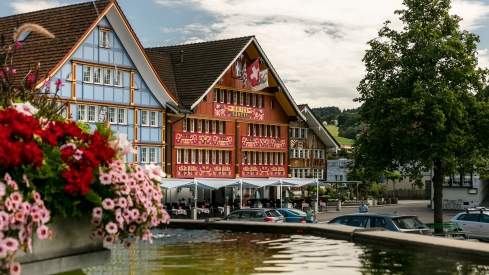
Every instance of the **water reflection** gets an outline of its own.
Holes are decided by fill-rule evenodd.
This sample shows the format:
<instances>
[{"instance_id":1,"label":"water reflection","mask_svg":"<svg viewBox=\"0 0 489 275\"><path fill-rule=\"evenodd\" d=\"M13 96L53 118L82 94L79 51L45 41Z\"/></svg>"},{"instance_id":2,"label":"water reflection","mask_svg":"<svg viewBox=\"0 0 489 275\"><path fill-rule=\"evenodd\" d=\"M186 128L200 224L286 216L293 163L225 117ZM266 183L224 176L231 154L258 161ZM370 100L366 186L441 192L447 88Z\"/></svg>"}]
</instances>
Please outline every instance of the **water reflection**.
<instances>
[{"instance_id":1,"label":"water reflection","mask_svg":"<svg viewBox=\"0 0 489 275\"><path fill-rule=\"evenodd\" d=\"M347 242L311 236L293 235L239 233L216 231L171 229L173 230L156 232L161 236L152 244L140 243L127 250L119 246L114 247L111 261L108 265L89 268L83 271L87 274L226 274L275 274L279 273L296 274L335 274L339 275L348 274L489 274L489 266L477 266L471 263L463 262L448 258L442 258L412 252L387 250L369 246L363 246Z\"/></svg>"}]
</instances>

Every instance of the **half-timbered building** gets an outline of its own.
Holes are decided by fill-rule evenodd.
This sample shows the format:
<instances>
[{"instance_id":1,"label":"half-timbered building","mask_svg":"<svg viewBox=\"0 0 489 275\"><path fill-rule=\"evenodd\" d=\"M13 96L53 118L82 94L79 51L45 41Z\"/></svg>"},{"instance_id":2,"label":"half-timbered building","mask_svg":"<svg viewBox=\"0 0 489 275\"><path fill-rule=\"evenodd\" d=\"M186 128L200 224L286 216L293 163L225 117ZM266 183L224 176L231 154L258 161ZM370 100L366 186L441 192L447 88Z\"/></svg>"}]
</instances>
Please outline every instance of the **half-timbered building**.
<instances>
[{"instance_id":1,"label":"half-timbered building","mask_svg":"<svg viewBox=\"0 0 489 275\"><path fill-rule=\"evenodd\" d=\"M116 1L101 0L60 7L0 18L0 33L7 37L11 37L12 32L23 23L37 23L56 35L54 39L44 38L34 33L26 33L22 35L22 47L16 51L13 67L17 69L18 75L24 75L39 64L40 86L46 81L53 83L58 80L64 82L58 94L65 107L65 116L74 120L87 122L93 129L97 122L109 121L114 131L125 134L135 147L137 153L128 156L127 162L151 163L165 165L166 136L165 132L166 110L169 106L177 106L177 102L168 91L149 61L142 46ZM51 84L53 94L56 88Z\"/></svg>"}]
</instances>

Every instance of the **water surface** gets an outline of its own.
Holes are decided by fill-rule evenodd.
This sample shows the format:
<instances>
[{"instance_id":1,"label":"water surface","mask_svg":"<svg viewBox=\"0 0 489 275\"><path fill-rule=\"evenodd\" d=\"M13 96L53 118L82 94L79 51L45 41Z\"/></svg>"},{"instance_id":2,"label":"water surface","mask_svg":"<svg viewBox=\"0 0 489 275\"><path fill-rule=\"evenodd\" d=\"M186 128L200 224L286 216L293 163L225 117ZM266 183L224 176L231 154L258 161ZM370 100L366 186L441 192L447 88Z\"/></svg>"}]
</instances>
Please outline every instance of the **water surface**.
<instances>
[{"instance_id":1,"label":"water surface","mask_svg":"<svg viewBox=\"0 0 489 275\"><path fill-rule=\"evenodd\" d=\"M454 258L441 257L401 249L396 251L372 246L356 244L344 241L311 236L228 232L220 231L170 229L155 232L159 236L152 244L138 243L126 250L120 244L113 247L111 262L103 266L92 267L82 270L86 274L216 274L305 274L309 275L320 274L332 274L336 275L355 274L489 274L489 262L485 265Z\"/></svg>"}]
</instances>

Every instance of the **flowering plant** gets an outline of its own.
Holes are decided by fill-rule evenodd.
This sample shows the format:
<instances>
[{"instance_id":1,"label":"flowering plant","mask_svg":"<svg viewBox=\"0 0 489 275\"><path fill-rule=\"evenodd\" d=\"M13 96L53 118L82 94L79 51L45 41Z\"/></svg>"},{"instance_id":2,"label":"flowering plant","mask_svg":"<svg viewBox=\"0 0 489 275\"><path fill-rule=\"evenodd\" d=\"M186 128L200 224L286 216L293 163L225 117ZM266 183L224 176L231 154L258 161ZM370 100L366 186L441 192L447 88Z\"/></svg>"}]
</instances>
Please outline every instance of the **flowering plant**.
<instances>
[{"instance_id":1,"label":"flowering plant","mask_svg":"<svg viewBox=\"0 0 489 275\"><path fill-rule=\"evenodd\" d=\"M75 217L92 214L92 222L95 227L92 237L101 239L108 245L118 240L140 238L144 240L151 240L150 228L169 221L169 216L164 210L161 202L162 196L158 181L164 175L159 167L151 166L143 168L135 164L125 165L122 160L126 154L133 153L133 147L124 135L115 135L107 125L99 124L93 132L88 127L63 118L60 114L56 95L63 84L61 80L55 81L56 91L51 94L48 80L40 89L36 88L38 80L37 70L29 71L23 79L23 85L19 87L15 83L17 72L13 66L12 56L22 45L16 38L22 31L35 31L47 36L53 35L38 25L29 24L19 27L14 36L14 43L0 48L0 55L4 55L6 62L0 69L0 178L0 218L0 273L18 274L21 270L20 264L14 262L17 250L32 251L32 238L36 235L39 240L51 239L52 233L48 226L52 216Z\"/></svg>"}]
</instances>

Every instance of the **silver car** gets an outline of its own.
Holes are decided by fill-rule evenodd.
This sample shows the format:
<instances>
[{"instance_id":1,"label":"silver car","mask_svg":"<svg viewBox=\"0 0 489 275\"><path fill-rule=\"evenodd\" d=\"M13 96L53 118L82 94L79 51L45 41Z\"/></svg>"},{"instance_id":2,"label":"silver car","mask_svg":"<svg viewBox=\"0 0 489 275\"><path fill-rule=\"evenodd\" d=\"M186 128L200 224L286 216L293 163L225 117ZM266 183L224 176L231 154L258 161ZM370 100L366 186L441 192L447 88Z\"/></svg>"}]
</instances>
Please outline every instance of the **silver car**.
<instances>
[{"instance_id":1,"label":"silver car","mask_svg":"<svg viewBox=\"0 0 489 275\"><path fill-rule=\"evenodd\" d=\"M249 208L247 209L242 209L236 210L230 213L224 220L243 221L265 222L280 223L284 223L284 218L279 211L273 209L259 208Z\"/></svg>"},{"instance_id":2,"label":"silver car","mask_svg":"<svg viewBox=\"0 0 489 275\"><path fill-rule=\"evenodd\" d=\"M451 221L459 226L465 232L467 237L470 238L482 240L489 241L489 209L485 208L475 208L471 209L467 209L465 212L459 213L453 217Z\"/></svg>"}]
</instances>

